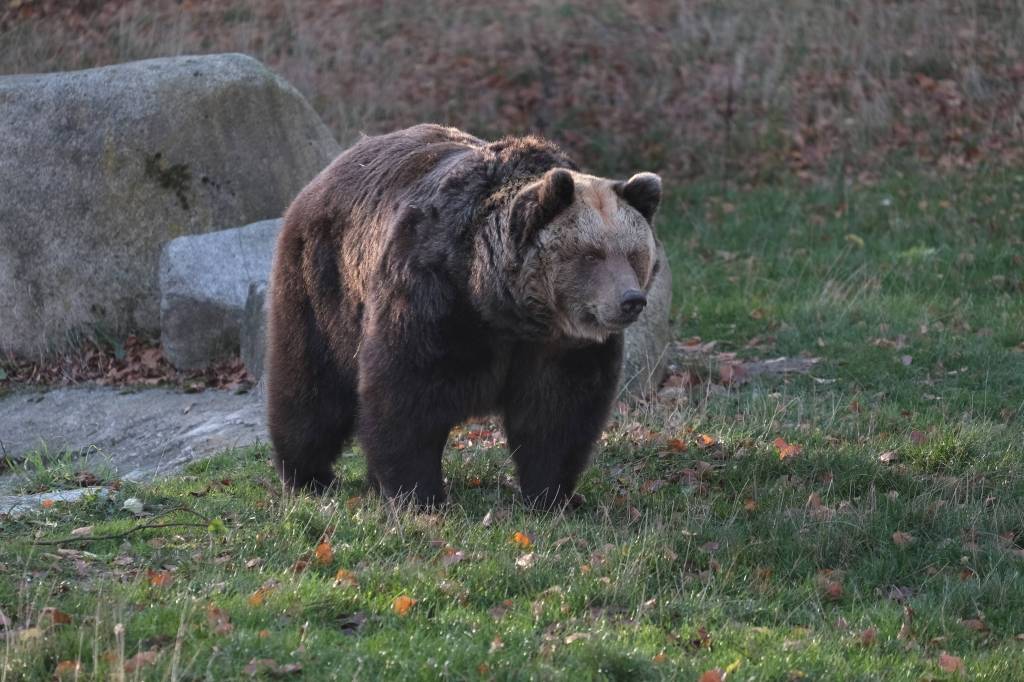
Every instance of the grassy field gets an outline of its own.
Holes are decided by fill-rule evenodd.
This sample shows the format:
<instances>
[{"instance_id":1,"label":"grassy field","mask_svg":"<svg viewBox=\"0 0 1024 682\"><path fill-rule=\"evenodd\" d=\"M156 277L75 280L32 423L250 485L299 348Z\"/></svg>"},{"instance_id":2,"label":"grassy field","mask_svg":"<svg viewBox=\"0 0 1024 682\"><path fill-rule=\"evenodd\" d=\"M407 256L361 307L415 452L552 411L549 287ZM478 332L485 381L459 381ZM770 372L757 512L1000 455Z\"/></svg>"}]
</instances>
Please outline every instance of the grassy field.
<instances>
[{"instance_id":1,"label":"grassy field","mask_svg":"<svg viewBox=\"0 0 1024 682\"><path fill-rule=\"evenodd\" d=\"M438 515L395 512L365 490L359 453L343 456L344 485L328 498L282 497L263 447L226 453L170 479L4 521L0 533L0 609L12 623L0 650L2 680L91 679L228 679L281 676L309 679L638 679L819 680L1024 679L1024 175L999 172L937 180L894 172L872 187L762 189L722 196L709 186L686 188L666 204L658 229L672 252L678 332L747 358L807 355L822 358L810 374L762 379L728 387L706 382L618 415L580 489L588 502L574 514L541 514L524 510L513 488L508 454L489 425L473 425L453 435L446 463L453 504ZM143 501L145 517L123 507L129 497Z\"/></svg>"}]
</instances>

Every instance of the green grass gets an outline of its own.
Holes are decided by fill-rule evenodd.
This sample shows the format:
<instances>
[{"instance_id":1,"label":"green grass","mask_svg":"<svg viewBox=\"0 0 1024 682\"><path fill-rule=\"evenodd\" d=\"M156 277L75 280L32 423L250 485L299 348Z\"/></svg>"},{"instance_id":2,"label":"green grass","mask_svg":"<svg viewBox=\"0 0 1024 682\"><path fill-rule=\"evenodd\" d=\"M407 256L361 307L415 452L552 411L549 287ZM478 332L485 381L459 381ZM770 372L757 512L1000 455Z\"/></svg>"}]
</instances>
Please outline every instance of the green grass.
<instances>
[{"instance_id":1,"label":"green grass","mask_svg":"<svg viewBox=\"0 0 1024 682\"><path fill-rule=\"evenodd\" d=\"M86 679L116 679L121 659L152 649L156 660L125 679L237 679L252 658L302 664L304 679L695 679L710 668L730 669L728 680L1024 679L1024 339L1024 178L1010 173L936 179L893 175L872 188L831 190L779 188L717 196L705 187L690 187L666 204L658 227L672 254L679 336L699 335L745 357L809 354L822 358L811 374L758 380L723 392L695 390L685 401L648 405L618 417L581 487L588 503L571 515L525 511L510 484L508 452L455 436L446 463L453 505L437 515L395 512L365 490L363 460L351 452L340 461L345 483L329 498L282 498L263 448L234 451L193 465L181 476L5 521L0 532L0 607L18 629L41 625L0 648L6 679L50 680L58 661L78 659ZM136 518L121 505L131 496L142 498L155 518ZM963 659L964 674L943 671L938 662L942 651ZM772 443L779 436L803 450L782 461ZM46 625L44 606L67 613L71 624ZM44 546L88 525L94 538ZM323 566L311 555L324 537L334 554ZM391 609L402 594L417 600L403 617ZM358 585L333 585L338 569L354 572ZM103 540L147 523L182 523ZM529 549L511 541L517 531L533 538ZM220 633L212 604L231 620ZM697 444L701 433L719 441L710 448ZM860 642L869 627L878 631L873 644ZM886 451L895 451L896 463L878 462ZM311 561L302 573L293 568L303 556ZM912 540L897 545L893 533L907 533ZM251 595L269 585L262 602Z\"/></svg>"}]
</instances>

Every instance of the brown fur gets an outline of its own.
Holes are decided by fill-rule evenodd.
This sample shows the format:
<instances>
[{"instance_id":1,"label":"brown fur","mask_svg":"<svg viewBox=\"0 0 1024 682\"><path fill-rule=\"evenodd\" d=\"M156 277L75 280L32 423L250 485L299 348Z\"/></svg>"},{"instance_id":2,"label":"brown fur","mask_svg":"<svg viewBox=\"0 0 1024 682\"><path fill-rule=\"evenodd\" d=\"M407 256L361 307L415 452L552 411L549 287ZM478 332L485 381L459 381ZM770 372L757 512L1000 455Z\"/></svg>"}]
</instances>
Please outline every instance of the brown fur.
<instances>
[{"instance_id":1,"label":"brown fur","mask_svg":"<svg viewBox=\"0 0 1024 682\"><path fill-rule=\"evenodd\" d=\"M660 195L660 180L648 173L622 184L582 174L556 146L538 138L509 138L490 144L452 128L424 125L358 142L313 180L289 207L278 243L272 275L267 372L269 421L278 471L289 486L323 488L333 481L332 462L354 432L366 453L370 480L388 496L411 494L424 506L445 498L440 459L450 428L470 416L490 413L501 415L526 498L545 506L567 501L605 422L619 380L623 329L636 317L653 274L655 240L650 223Z\"/></svg>"}]
</instances>

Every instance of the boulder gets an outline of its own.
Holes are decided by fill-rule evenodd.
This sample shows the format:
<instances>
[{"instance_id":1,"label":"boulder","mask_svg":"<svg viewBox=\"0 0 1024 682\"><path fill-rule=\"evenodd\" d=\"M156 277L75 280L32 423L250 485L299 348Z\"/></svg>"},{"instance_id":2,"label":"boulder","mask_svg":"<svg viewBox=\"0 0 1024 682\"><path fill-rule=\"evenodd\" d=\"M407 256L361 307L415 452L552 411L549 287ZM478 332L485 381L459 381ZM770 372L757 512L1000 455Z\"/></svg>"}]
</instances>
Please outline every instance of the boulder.
<instances>
[{"instance_id":1,"label":"boulder","mask_svg":"<svg viewBox=\"0 0 1024 682\"><path fill-rule=\"evenodd\" d=\"M238 354L245 310L252 285L265 283L269 276L275 241L281 226L280 219L263 221L242 227L204 234L179 237L168 242L161 252L159 273L161 341L165 356L178 369L197 369Z\"/></svg>"},{"instance_id":2,"label":"boulder","mask_svg":"<svg viewBox=\"0 0 1024 682\"><path fill-rule=\"evenodd\" d=\"M626 397L637 398L654 395L668 368L668 348L671 337L670 321L672 292L672 279L669 261L663 247L659 244L658 251L659 269L648 295L648 303L639 319L626 330L622 387Z\"/></svg>"},{"instance_id":3,"label":"boulder","mask_svg":"<svg viewBox=\"0 0 1024 682\"><path fill-rule=\"evenodd\" d=\"M31 354L63 345L82 332L156 331L159 325L158 261L162 244L175 237L280 216L296 193L341 151L329 131L297 90L254 59L237 53L149 60L74 72L0 77L0 307L0 353Z\"/></svg>"},{"instance_id":4,"label":"boulder","mask_svg":"<svg viewBox=\"0 0 1024 682\"><path fill-rule=\"evenodd\" d=\"M264 360L266 348L266 308L267 286L266 282L255 282L250 284L247 298L243 314L240 343L241 349L241 358L247 370L257 381L262 378Z\"/></svg>"}]
</instances>

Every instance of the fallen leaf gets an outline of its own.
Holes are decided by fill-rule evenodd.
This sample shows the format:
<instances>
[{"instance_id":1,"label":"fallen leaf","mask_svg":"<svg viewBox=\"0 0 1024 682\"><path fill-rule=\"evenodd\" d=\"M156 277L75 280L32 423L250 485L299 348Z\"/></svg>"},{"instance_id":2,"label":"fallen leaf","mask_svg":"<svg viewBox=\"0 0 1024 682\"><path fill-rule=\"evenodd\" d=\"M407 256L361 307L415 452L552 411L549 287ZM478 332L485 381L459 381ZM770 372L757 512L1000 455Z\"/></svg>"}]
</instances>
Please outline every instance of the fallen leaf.
<instances>
[{"instance_id":1,"label":"fallen leaf","mask_svg":"<svg viewBox=\"0 0 1024 682\"><path fill-rule=\"evenodd\" d=\"M146 651L141 651L125 661L123 668L125 672L134 672L146 666L153 665L159 656L159 650L151 649Z\"/></svg>"},{"instance_id":2,"label":"fallen leaf","mask_svg":"<svg viewBox=\"0 0 1024 682\"><path fill-rule=\"evenodd\" d=\"M93 526L85 526L73 529L69 534L73 537L88 537L92 535L93 531Z\"/></svg>"},{"instance_id":3,"label":"fallen leaf","mask_svg":"<svg viewBox=\"0 0 1024 682\"><path fill-rule=\"evenodd\" d=\"M344 569L339 569L335 576L334 587L347 588L354 588L358 586L358 578L354 572Z\"/></svg>"},{"instance_id":4,"label":"fallen leaf","mask_svg":"<svg viewBox=\"0 0 1024 682\"><path fill-rule=\"evenodd\" d=\"M898 546L902 547L912 543L914 541L914 537L908 532L897 531L892 534L892 541Z\"/></svg>"},{"instance_id":5,"label":"fallen leaf","mask_svg":"<svg viewBox=\"0 0 1024 682\"><path fill-rule=\"evenodd\" d=\"M910 440L915 444L922 444L927 442L927 435L920 431L916 430L912 430L910 434Z\"/></svg>"},{"instance_id":6,"label":"fallen leaf","mask_svg":"<svg viewBox=\"0 0 1024 682\"><path fill-rule=\"evenodd\" d=\"M725 674L723 670L718 668L708 670L702 673L699 678L699 682L723 682L725 679Z\"/></svg>"},{"instance_id":7,"label":"fallen leaf","mask_svg":"<svg viewBox=\"0 0 1024 682\"><path fill-rule=\"evenodd\" d=\"M155 571L152 569L147 569L147 579L150 585L156 587L166 587L170 585L173 580L173 576L171 572L165 570Z\"/></svg>"},{"instance_id":8,"label":"fallen leaf","mask_svg":"<svg viewBox=\"0 0 1024 682\"><path fill-rule=\"evenodd\" d=\"M54 677L59 678L70 676L77 677L81 668L81 663L77 660L62 660L57 663L54 670Z\"/></svg>"},{"instance_id":9,"label":"fallen leaf","mask_svg":"<svg viewBox=\"0 0 1024 682\"><path fill-rule=\"evenodd\" d=\"M51 509L55 503L53 499L46 498L48 499L42 499L41 506L44 509Z\"/></svg>"},{"instance_id":10,"label":"fallen leaf","mask_svg":"<svg viewBox=\"0 0 1024 682\"><path fill-rule=\"evenodd\" d=\"M59 610L54 607L44 607L40 613L39 620L40 623L47 622L50 624L57 625L72 624L72 618L70 615Z\"/></svg>"},{"instance_id":11,"label":"fallen leaf","mask_svg":"<svg viewBox=\"0 0 1024 682\"><path fill-rule=\"evenodd\" d=\"M697 443L700 447L705 448L713 447L718 444L718 440L715 437L708 434L702 434L697 435Z\"/></svg>"},{"instance_id":12,"label":"fallen leaf","mask_svg":"<svg viewBox=\"0 0 1024 682\"><path fill-rule=\"evenodd\" d=\"M269 638L271 633L268 629L261 629L258 633L258 637L261 639L265 639Z\"/></svg>"},{"instance_id":13,"label":"fallen leaf","mask_svg":"<svg viewBox=\"0 0 1024 682\"><path fill-rule=\"evenodd\" d=\"M262 606L271 590L264 587L260 587L249 596L247 600L250 606L257 607Z\"/></svg>"},{"instance_id":14,"label":"fallen leaf","mask_svg":"<svg viewBox=\"0 0 1024 682\"><path fill-rule=\"evenodd\" d=\"M588 640L592 637L591 633L587 632L576 632L567 636L564 640L566 644L571 644L576 641L583 640Z\"/></svg>"},{"instance_id":15,"label":"fallen leaf","mask_svg":"<svg viewBox=\"0 0 1024 682\"><path fill-rule=\"evenodd\" d=\"M516 561L516 567L523 569L528 569L534 566L536 561L536 556L534 552L530 552L519 557Z\"/></svg>"},{"instance_id":16,"label":"fallen leaf","mask_svg":"<svg viewBox=\"0 0 1024 682\"><path fill-rule=\"evenodd\" d=\"M892 464L897 462L898 458L897 451L893 450L882 452L878 457L879 462L885 464Z\"/></svg>"},{"instance_id":17,"label":"fallen leaf","mask_svg":"<svg viewBox=\"0 0 1024 682\"><path fill-rule=\"evenodd\" d=\"M744 509L749 512L755 512L758 508L758 503L752 498L747 498L744 503Z\"/></svg>"},{"instance_id":18,"label":"fallen leaf","mask_svg":"<svg viewBox=\"0 0 1024 682\"><path fill-rule=\"evenodd\" d=\"M227 613L215 605L210 605L207 610L207 621L214 633L220 635L226 635L232 633L233 626Z\"/></svg>"},{"instance_id":19,"label":"fallen leaf","mask_svg":"<svg viewBox=\"0 0 1024 682\"><path fill-rule=\"evenodd\" d=\"M901 355L900 360L901 364L905 366L909 366L912 364L913 360L912 356L908 355Z\"/></svg>"},{"instance_id":20,"label":"fallen leaf","mask_svg":"<svg viewBox=\"0 0 1024 682\"><path fill-rule=\"evenodd\" d=\"M498 651L504 647L504 643L502 639L499 635L496 635L492 641L489 648L489 654L493 654Z\"/></svg>"},{"instance_id":21,"label":"fallen leaf","mask_svg":"<svg viewBox=\"0 0 1024 682\"><path fill-rule=\"evenodd\" d=\"M253 677L264 673L268 673L275 676L279 676L299 673L302 669L301 663L278 664L274 659L252 659L246 666L244 666L242 672Z\"/></svg>"},{"instance_id":22,"label":"fallen leaf","mask_svg":"<svg viewBox=\"0 0 1024 682\"><path fill-rule=\"evenodd\" d=\"M317 545L314 551L314 556L317 562L321 565L328 565L332 563L334 558L334 553L331 545L327 542L322 542Z\"/></svg>"},{"instance_id":23,"label":"fallen leaf","mask_svg":"<svg viewBox=\"0 0 1024 682\"><path fill-rule=\"evenodd\" d=\"M989 632L989 627L982 619L961 619L961 624L968 629L978 632Z\"/></svg>"},{"instance_id":24,"label":"fallen leaf","mask_svg":"<svg viewBox=\"0 0 1024 682\"><path fill-rule=\"evenodd\" d=\"M400 595L393 600L392 607L393 612L400 616L406 616L411 608L419 601L405 595Z\"/></svg>"},{"instance_id":25,"label":"fallen leaf","mask_svg":"<svg viewBox=\"0 0 1024 682\"><path fill-rule=\"evenodd\" d=\"M526 549L530 548L533 544L533 539L525 533L516 530L512 537L512 542L520 546L521 548Z\"/></svg>"},{"instance_id":26,"label":"fallen leaf","mask_svg":"<svg viewBox=\"0 0 1024 682\"><path fill-rule=\"evenodd\" d=\"M938 660L938 665L943 671L951 673L962 672L965 670L964 661L959 657L948 654L944 651L940 653Z\"/></svg>"},{"instance_id":27,"label":"fallen leaf","mask_svg":"<svg viewBox=\"0 0 1024 682\"><path fill-rule=\"evenodd\" d=\"M780 460L785 460L800 454L802 451L802 446L795 444L787 443L783 438L779 437L774 440L774 445L778 452Z\"/></svg>"},{"instance_id":28,"label":"fallen leaf","mask_svg":"<svg viewBox=\"0 0 1024 682\"><path fill-rule=\"evenodd\" d=\"M861 645L866 647L874 644L877 639L877 629L874 627L870 627L865 629L860 633L859 638Z\"/></svg>"},{"instance_id":29,"label":"fallen leaf","mask_svg":"<svg viewBox=\"0 0 1024 682\"><path fill-rule=\"evenodd\" d=\"M455 549L451 547L446 547L443 551L443 555L441 559L442 566L449 567L458 563L459 563L465 559L465 555L464 552Z\"/></svg>"},{"instance_id":30,"label":"fallen leaf","mask_svg":"<svg viewBox=\"0 0 1024 682\"><path fill-rule=\"evenodd\" d=\"M122 509L126 510L137 516L141 516L144 512L145 506L141 500L135 497L130 497L122 505Z\"/></svg>"}]
</instances>

